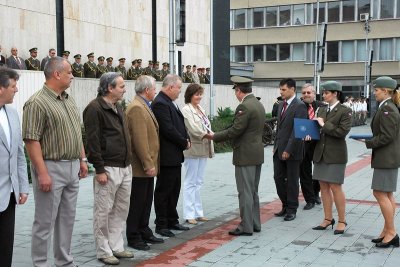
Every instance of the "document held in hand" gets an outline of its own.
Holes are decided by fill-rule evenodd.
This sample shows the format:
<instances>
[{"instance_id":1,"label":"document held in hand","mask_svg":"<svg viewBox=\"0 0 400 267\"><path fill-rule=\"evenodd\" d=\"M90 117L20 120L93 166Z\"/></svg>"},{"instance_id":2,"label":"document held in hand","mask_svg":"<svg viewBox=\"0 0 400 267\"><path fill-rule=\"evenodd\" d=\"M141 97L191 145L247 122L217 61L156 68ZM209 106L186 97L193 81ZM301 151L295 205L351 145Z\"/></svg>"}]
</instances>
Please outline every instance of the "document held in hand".
<instances>
[{"instance_id":1,"label":"document held in hand","mask_svg":"<svg viewBox=\"0 0 400 267\"><path fill-rule=\"evenodd\" d=\"M308 119L294 118L294 124L295 138L304 139L307 135L311 136L312 141L313 140L319 140L320 138L320 134L319 125L317 121Z\"/></svg>"},{"instance_id":2,"label":"document held in hand","mask_svg":"<svg viewBox=\"0 0 400 267\"><path fill-rule=\"evenodd\" d=\"M349 138L357 140L362 139L369 140L367 139L372 139L373 135L371 134L353 134L349 136Z\"/></svg>"}]
</instances>

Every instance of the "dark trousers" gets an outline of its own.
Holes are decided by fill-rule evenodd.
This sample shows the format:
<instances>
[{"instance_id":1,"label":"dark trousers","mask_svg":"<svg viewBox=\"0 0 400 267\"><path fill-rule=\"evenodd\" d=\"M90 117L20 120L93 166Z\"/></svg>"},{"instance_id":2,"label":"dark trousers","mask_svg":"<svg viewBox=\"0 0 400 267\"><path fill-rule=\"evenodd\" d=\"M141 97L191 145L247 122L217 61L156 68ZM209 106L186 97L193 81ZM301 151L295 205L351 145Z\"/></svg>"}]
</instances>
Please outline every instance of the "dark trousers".
<instances>
[{"instance_id":1,"label":"dark trousers","mask_svg":"<svg viewBox=\"0 0 400 267\"><path fill-rule=\"evenodd\" d=\"M298 199L299 191L299 170L300 160L280 160L276 152L273 157L274 169L274 178L277 192L280 199L284 208L286 209L287 213L296 213L297 209L299 205Z\"/></svg>"},{"instance_id":2,"label":"dark trousers","mask_svg":"<svg viewBox=\"0 0 400 267\"><path fill-rule=\"evenodd\" d=\"M166 229L171 227L179 223L179 217L176 208L178 202L181 185L181 166L171 167L161 166L160 173L157 177L155 190L154 195L154 202L156 217L155 221L156 229Z\"/></svg>"},{"instance_id":3,"label":"dark trousers","mask_svg":"<svg viewBox=\"0 0 400 267\"><path fill-rule=\"evenodd\" d=\"M153 199L154 183L154 177L133 177L131 190L130 201L129 213L127 218L126 233L127 240L129 244L133 244L138 242L143 241L143 238L148 238L153 236L153 232L149 227L149 221Z\"/></svg>"},{"instance_id":4,"label":"dark trousers","mask_svg":"<svg viewBox=\"0 0 400 267\"><path fill-rule=\"evenodd\" d=\"M304 198L307 203L315 203L315 197L314 184L315 182L319 184L318 181L313 182L312 175L312 158L310 158L306 153L300 165L300 182L301 188Z\"/></svg>"},{"instance_id":5,"label":"dark trousers","mask_svg":"<svg viewBox=\"0 0 400 267\"><path fill-rule=\"evenodd\" d=\"M14 239L15 219L15 209L16 203L14 193L11 193L9 204L7 208L4 211L0 212L0 265L3 267L11 267L12 262L13 250Z\"/></svg>"}]
</instances>

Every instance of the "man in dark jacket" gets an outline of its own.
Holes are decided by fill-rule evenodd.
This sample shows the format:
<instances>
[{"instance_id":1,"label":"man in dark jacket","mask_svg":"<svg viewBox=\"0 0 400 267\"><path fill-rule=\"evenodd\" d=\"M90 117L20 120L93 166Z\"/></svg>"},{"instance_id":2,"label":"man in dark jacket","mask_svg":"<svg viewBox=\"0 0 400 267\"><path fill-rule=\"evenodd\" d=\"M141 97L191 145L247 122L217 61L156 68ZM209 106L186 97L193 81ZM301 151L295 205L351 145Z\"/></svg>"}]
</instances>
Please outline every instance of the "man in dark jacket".
<instances>
[{"instance_id":1,"label":"man in dark jacket","mask_svg":"<svg viewBox=\"0 0 400 267\"><path fill-rule=\"evenodd\" d=\"M181 165L184 160L183 151L191 146L184 122L184 118L178 107L173 101L177 99L180 93L182 84L182 80L179 76L172 74L168 74L164 80L161 90L152 103L151 107L159 125L160 143L160 173L157 177L156 186L154 196L154 202L156 217L155 223L156 225L156 232L162 236L173 237L174 233L169 230L189 230L189 228L181 225L178 220L179 218L176 208L179 196L181 184Z\"/></svg>"}]
</instances>

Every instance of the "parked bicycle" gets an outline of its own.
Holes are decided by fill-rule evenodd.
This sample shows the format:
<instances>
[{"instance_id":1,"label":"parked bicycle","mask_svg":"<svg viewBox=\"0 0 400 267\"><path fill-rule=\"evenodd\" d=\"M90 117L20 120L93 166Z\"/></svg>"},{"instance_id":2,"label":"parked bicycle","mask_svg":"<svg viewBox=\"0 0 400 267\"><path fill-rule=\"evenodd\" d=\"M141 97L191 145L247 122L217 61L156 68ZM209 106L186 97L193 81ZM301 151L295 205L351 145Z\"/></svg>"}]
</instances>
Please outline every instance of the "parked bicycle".
<instances>
[{"instance_id":1,"label":"parked bicycle","mask_svg":"<svg viewBox=\"0 0 400 267\"><path fill-rule=\"evenodd\" d=\"M276 134L276 132L277 118L275 117L267 119L266 118L264 125L264 130L262 139L264 146L271 145L273 144Z\"/></svg>"}]
</instances>

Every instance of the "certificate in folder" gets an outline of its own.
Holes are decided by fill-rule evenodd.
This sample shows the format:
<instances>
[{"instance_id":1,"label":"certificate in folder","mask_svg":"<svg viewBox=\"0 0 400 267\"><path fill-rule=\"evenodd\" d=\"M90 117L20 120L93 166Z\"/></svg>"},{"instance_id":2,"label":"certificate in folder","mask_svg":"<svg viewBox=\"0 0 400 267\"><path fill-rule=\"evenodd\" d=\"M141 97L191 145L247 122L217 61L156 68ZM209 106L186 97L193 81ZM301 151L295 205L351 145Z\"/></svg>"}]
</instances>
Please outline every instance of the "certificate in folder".
<instances>
[{"instance_id":1,"label":"certificate in folder","mask_svg":"<svg viewBox=\"0 0 400 267\"><path fill-rule=\"evenodd\" d=\"M349 136L349 138L357 140L362 139L367 140L372 139L373 135L371 134L353 134Z\"/></svg>"},{"instance_id":2,"label":"certificate in folder","mask_svg":"<svg viewBox=\"0 0 400 267\"><path fill-rule=\"evenodd\" d=\"M294 124L295 138L304 139L307 135L311 136L312 141L313 140L318 140L320 139L320 135L319 126L318 122L314 120L306 119L294 118Z\"/></svg>"}]
</instances>

